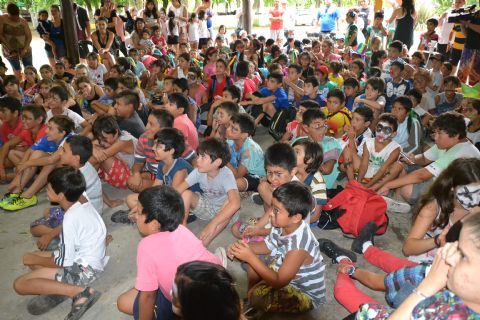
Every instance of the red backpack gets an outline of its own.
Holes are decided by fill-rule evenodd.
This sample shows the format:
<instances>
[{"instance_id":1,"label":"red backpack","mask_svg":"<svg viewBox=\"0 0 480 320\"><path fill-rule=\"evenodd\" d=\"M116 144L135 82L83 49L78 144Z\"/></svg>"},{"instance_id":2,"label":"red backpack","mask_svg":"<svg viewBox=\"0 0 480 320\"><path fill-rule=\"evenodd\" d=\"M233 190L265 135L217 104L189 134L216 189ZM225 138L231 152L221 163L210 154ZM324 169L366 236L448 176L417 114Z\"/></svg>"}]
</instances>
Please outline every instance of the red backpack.
<instances>
[{"instance_id":1,"label":"red backpack","mask_svg":"<svg viewBox=\"0 0 480 320\"><path fill-rule=\"evenodd\" d=\"M340 227L345 234L350 234L357 237L364 226L369 222L375 222L380 227L375 234L379 235L385 233L388 225L388 218L386 214L387 205L384 199L374 191L366 188L357 181L349 181L344 190L331 199L323 208L325 210L331 210L340 206L340 211L345 212L336 220Z\"/></svg>"}]
</instances>

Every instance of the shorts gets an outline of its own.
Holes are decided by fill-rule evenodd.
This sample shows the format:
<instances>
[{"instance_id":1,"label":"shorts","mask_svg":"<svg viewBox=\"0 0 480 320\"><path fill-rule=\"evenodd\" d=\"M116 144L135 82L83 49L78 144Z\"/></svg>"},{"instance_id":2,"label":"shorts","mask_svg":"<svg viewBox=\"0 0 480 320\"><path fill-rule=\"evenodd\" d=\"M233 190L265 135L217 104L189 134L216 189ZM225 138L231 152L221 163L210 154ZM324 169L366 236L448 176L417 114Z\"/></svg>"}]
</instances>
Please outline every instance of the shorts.
<instances>
[{"instance_id":1,"label":"shorts","mask_svg":"<svg viewBox=\"0 0 480 320\"><path fill-rule=\"evenodd\" d=\"M100 178L106 182L114 187L123 189L127 189L127 184L128 178L132 175L131 170L126 163L121 160L115 157L111 168L109 172L105 172L101 167L98 172Z\"/></svg>"},{"instance_id":2,"label":"shorts","mask_svg":"<svg viewBox=\"0 0 480 320\"><path fill-rule=\"evenodd\" d=\"M78 286L87 286L98 278L102 271L93 269L91 266L83 266L79 264L75 263L72 266L60 268L57 272L55 278L56 281Z\"/></svg>"},{"instance_id":3,"label":"shorts","mask_svg":"<svg viewBox=\"0 0 480 320\"><path fill-rule=\"evenodd\" d=\"M173 320L172 303L165 297L160 289L157 289L157 295L156 300L154 308L154 319L161 320ZM140 291L136 297L134 301L133 310L133 315L135 320L139 319L139 303Z\"/></svg>"},{"instance_id":4,"label":"shorts","mask_svg":"<svg viewBox=\"0 0 480 320\"><path fill-rule=\"evenodd\" d=\"M263 281L252 287L252 294L250 300L251 305L255 308L262 311L269 312L294 313L302 313L313 309L313 304L311 298L306 293L291 285L288 285L279 289L275 289L268 285Z\"/></svg>"},{"instance_id":5,"label":"shorts","mask_svg":"<svg viewBox=\"0 0 480 320\"><path fill-rule=\"evenodd\" d=\"M204 220L212 220L216 215L219 209L210 200L204 193L196 192L194 193L198 196L197 207L191 210L191 213L198 217L199 219Z\"/></svg>"},{"instance_id":6,"label":"shorts","mask_svg":"<svg viewBox=\"0 0 480 320\"><path fill-rule=\"evenodd\" d=\"M449 56L449 55L447 51L448 44L442 44L438 43L437 45L437 49L438 53L442 54L446 61L448 60Z\"/></svg>"},{"instance_id":7,"label":"shorts","mask_svg":"<svg viewBox=\"0 0 480 320\"><path fill-rule=\"evenodd\" d=\"M14 71L21 71L21 67L20 60L25 68L27 66L32 66L33 61L32 54L33 53L31 53L26 56L24 56L21 60L19 59L7 59L9 62L11 66Z\"/></svg>"},{"instance_id":8,"label":"shorts","mask_svg":"<svg viewBox=\"0 0 480 320\"><path fill-rule=\"evenodd\" d=\"M270 29L270 38L274 40L275 41L279 38L283 37L282 36L282 31L281 29L275 30Z\"/></svg>"},{"instance_id":9,"label":"shorts","mask_svg":"<svg viewBox=\"0 0 480 320\"><path fill-rule=\"evenodd\" d=\"M459 62L461 58L461 55L463 50L456 49L452 48L450 52L450 61L455 68Z\"/></svg>"},{"instance_id":10,"label":"shorts","mask_svg":"<svg viewBox=\"0 0 480 320\"><path fill-rule=\"evenodd\" d=\"M426 266L421 264L417 266L402 268L390 273L385 276L384 283L386 288L386 292L385 297L389 305L397 309L401 303L412 293L413 289L417 288L420 283L424 280L426 271Z\"/></svg>"},{"instance_id":11,"label":"shorts","mask_svg":"<svg viewBox=\"0 0 480 320\"><path fill-rule=\"evenodd\" d=\"M43 225L53 229L62 224L65 211L60 207L53 207L49 209L49 217L47 218L43 217L36 220L31 223L30 227L32 228L41 225Z\"/></svg>"},{"instance_id":12,"label":"shorts","mask_svg":"<svg viewBox=\"0 0 480 320\"><path fill-rule=\"evenodd\" d=\"M247 185L246 191L257 191L259 183L260 183L260 177L257 175L247 173L243 178L246 181Z\"/></svg>"},{"instance_id":13,"label":"shorts","mask_svg":"<svg viewBox=\"0 0 480 320\"><path fill-rule=\"evenodd\" d=\"M177 36L167 36L167 44L170 45L177 45L179 42L179 37Z\"/></svg>"},{"instance_id":14,"label":"shorts","mask_svg":"<svg viewBox=\"0 0 480 320\"><path fill-rule=\"evenodd\" d=\"M193 191L194 188L190 188L198 197L197 207L190 210L190 213L193 214L201 220L209 221L213 219L217 214L220 209L219 207L216 207L204 193ZM230 227L239 220L239 210L230 218L228 225Z\"/></svg>"},{"instance_id":15,"label":"shorts","mask_svg":"<svg viewBox=\"0 0 480 320\"><path fill-rule=\"evenodd\" d=\"M420 197L423 195L433 182L435 180L432 178L428 180L420 183L418 183L413 185L410 199L408 201L411 205L415 205Z\"/></svg>"}]
</instances>

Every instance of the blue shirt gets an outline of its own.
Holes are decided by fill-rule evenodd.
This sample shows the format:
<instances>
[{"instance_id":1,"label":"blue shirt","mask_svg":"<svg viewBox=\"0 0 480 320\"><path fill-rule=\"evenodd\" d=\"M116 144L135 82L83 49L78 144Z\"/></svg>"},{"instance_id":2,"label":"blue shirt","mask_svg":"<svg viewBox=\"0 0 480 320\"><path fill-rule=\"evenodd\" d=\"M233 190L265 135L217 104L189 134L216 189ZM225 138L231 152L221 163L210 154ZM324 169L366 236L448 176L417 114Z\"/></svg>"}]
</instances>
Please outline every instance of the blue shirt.
<instances>
[{"instance_id":1,"label":"blue shirt","mask_svg":"<svg viewBox=\"0 0 480 320\"><path fill-rule=\"evenodd\" d=\"M315 98L316 99L312 99L307 95L302 96L301 101L310 100L316 101L321 107L325 107L326 105L326 100L324 96L320 93L317 93L317 94Z\"/></svg>"},{"instance_id":2,"label":"blue shirt","mask_svg":"<svg viewBox=\"0 0 480 320\"><path fill-rule=\"evenodd\" d=\"M336 30L336 25L337 21L336 21L340 16L340 12L338 8L334 5L333 4L328 7L324 6L320 8L317 14L317 19L321 19L320 31L323 32L332 32Z\"/></svg>"},{"instance_id":3,"label":"blue shirt","mask_svg":"<svg viewBox=\"0 0 480 320\"><path fill-rule=\"evenodd\" d=\"M341 145L338 140L334 138L329 136L325 136L323 140L319 142L323 150L324 158L323 163L324 163L330 160L336 160L332 171L329 175L323 174L327 190L328 189L332 189L339 174L338 165L338 159L343 150Z\"/></svg>"},{"instance_id":4,"label":"blue shirt","mask_svg":"<svg viewBox=\"0 0 480 320\"><path fill-rule=\"evenodd\" d=\"M60 142L58 145L55 141L49 141L48 139L48 135L43 136L41 139L34 143L31 147L32 150L38 150L42 151L46 153L53 153L57 151L60 145L63 141L69 137L74 135L74 133L69 133L71 134L66 135Z\"/></svg>"},{"instance_id":5,"label":"blue shirt","mask_svg":"<svg viewBox=\"0 0 480 320\"><path fill-rule=\"evenodd\" d=\"M272 103L277 110L286 109L290 107L289 100L288 102L288 97L285 91L282 87L278 88L273 94L267 87L263 87L258 91L263 95L261 96L268 97L274 95L276 98Z\"/></svg>"},{"instance_id":6,"label":"blue shirt","mask_svg":"<svg viewBox=\"0 0 480 320\"><path fill-rule=\"evenodd\" d=\"M240 165L245 166L249 174L254 175L260 176L262 177L266 175L264 167L264 154L262 148L249 136L245 141L241 148L237 151L235 148L235 142L232 140L227 140L230 149L231 157L230 162L237 170Z\"/></svg>"},{"instance_id":7,"label":"blue shirt","mask_svg":"<svg viewBox=\"0 0 480 320\"><path fill-rule=\"evenodd\" d=\"M193 170L193 168L189 162L182 158L177 158L172 165L165 175L163 172L163 168L165 164L163 161L159 161L157 169L156 179L157 179L164 182L162 183L167 186L172 186L173 179L175 175L178 171L186 169L188 174Z\"/></svg>"}]
</instances>

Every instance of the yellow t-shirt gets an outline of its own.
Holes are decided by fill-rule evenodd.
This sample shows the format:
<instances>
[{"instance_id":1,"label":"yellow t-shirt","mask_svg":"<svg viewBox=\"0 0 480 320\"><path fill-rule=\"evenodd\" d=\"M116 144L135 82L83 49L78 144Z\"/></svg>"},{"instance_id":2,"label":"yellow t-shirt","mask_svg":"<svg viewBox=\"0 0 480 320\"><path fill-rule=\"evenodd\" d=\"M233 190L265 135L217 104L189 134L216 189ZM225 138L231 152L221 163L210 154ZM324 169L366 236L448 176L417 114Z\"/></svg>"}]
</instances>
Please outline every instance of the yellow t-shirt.
<instances>
[{"instance_id":1,"label":"yellow t-shirt","mask_svg":"<svg viewBox=\"0 0 480 320\"><path fill-rule=\"evenodd\" d=\"M329 80L337 84L337 87L342 87L343 85L344 80L342 76L340 75L339 74L336 78L333 73L329 73L329 77L328 75Z\"/></svg>"}]
</instances>

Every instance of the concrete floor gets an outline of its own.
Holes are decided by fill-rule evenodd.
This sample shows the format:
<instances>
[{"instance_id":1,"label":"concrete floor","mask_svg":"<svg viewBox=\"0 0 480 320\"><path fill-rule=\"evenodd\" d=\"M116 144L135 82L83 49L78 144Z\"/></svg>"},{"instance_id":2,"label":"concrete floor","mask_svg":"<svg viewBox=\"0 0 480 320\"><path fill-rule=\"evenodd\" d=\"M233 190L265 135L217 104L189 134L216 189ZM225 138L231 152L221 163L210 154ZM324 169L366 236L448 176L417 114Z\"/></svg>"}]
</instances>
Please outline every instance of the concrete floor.
<instances>
[{"instance_id":1,"label":"concrete floor","mask_svg":"<svg viewBox=\"0 0 480 320\"><path fill-rule=\"evenodd\" d=\"M1 319L27 319L50 320L63 319L70 310L70 301L65 302L49 312L41 316L32 316L27 312L26 307L30 297L17 295L12 288L13 281L18 276L28 271L22 264L22 255L27 252L36 250L35 240L29 233L29 225L31 221L41 216L44 209L49 206L49 202L46 198L46 194L43 190L39 195L39 202L36 206L12 213L6 212L0 213L0 270L4 270L0 276L0 291L2 295L0 301ZM103 293L100 299L82 318L86 320L101 319L129 319L129 317L118 312L116 306L116 300L119 295L133 286L136 272L136 248L140 237L135 226L113 224L110 220L111 213L121 208L108 208L102 213L108 231L114 238L107 250L110 260L102 277L92 285ZM336 266L331 264L330 259L324 257L324 261L327 266L326 276L327 286L327 303L316 310L298 316L286 315L272 315L265 319L341 319L348 314L346 310L336 302L333 296L333 287L336 276ZM386 234L376 238L376 245L382 248L401 256L401 246L410 227L410 214L405 215L389 213L390 225ZM318 237L329 238L342 247L349 248L352 240L344 238L340 230L324 231L314 227L313 232ZM241 296L245 296L246 288L246 275L238 262L229 262L227 269L235 276ZM262 209L248 198L242 200L241 216L258 216L262 215ZM229 230L225 230L214 240L209 248L212 252L218 246L226 247L235 240ZM265 148L272 143L272 139L267 135L264 129L260 129L255 139ZM120 191L104 185L105 190L114 198L125 198L127 191ZM384 302L384 295L379 292L372 292L359 285L363 289L379 301ZM191 226L192 231L197 234L203 227L202 222L196 220ZM375 271L375 268L368 265L363 258L359 257L358 265ZM0 186L0 194L5 193L5 186Z\"/></svg>"}]
</instances>

